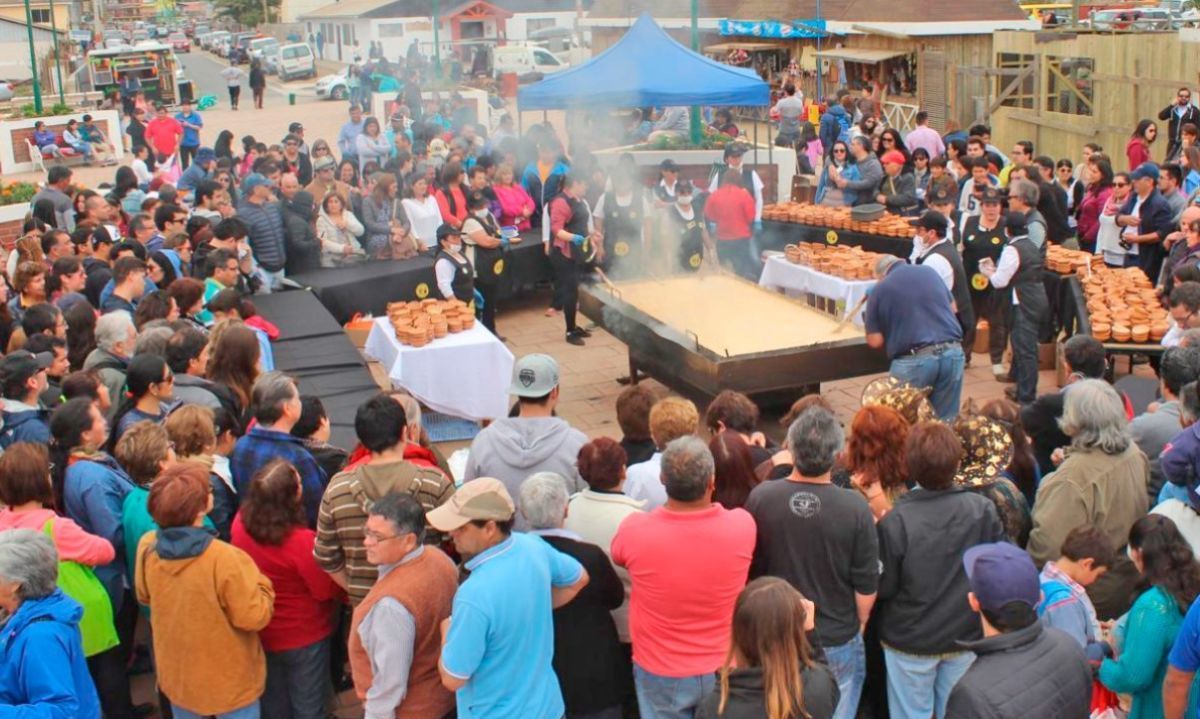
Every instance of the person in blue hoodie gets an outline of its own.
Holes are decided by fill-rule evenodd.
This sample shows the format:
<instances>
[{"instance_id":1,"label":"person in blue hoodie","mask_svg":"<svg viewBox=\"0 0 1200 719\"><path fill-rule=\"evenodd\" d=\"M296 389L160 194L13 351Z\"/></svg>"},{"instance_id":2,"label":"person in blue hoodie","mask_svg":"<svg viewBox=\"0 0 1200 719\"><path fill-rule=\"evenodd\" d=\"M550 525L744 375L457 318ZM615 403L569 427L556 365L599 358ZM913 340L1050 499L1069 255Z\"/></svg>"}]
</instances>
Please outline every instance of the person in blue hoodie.
<instances>
[{"instance_id":1,"label":"person in blue hoodie","mask_svg":"<svg viewBox=\"0 0 1200 719\"><path fill-rule=\"evenodd\" d=\"M544 207L562 191L565 178L569 171L568 166L561 159L561 146L552 138L548 138L538 145L538 158L526 167L521 177L521 183L535 203L534 212L530 218L532 225L539 228L542 224L542 212Z\"/></svg>"},{"instance_id":2,"label":"person in blue hoodie","mask_svg":"<svg viewBox=\"0 0 1200 719\"><path fill-rule=\"evenodd\" d=\"M39 406L39 396L48 386L47 370L54 361L53 354L48 352L37 355L22 350L11 353L0 362L0 390L4 398L2 416L3 428L0 432L0 449L5 449L17 442L27 442L44 445L49 443L51 435L47 421L48 413Z\"/></svg>"},{"instance_id":3,"label":"person in blue hoodie","mask_svg":"<svg viewBox=\"0 0 1200 719\"><path fill-rule=\"evenodd\" d=\"M58 556L48 536L29 529L13 529L0 532L0 609L9 617L0 627L0 718L61 719L101 719L101 710L97 693L86 665L79 626L83 613L82 607L57 587Z\"/></svg>"},{"instance_id":4,"label":"person in blue hoodie","mask_svg":"<svg viewBox=\"0 0 1200 719\"><path fill-rule=\"evenodd\" d=\"M826 159L832 157L832 150L834 143L840 140L848 144L850 128L852 124L853 108L853 99L847 94L839 102L834 104L821 116L818 127L818 134L823 149L823 153Z\"/></svg>"}]
</instances>

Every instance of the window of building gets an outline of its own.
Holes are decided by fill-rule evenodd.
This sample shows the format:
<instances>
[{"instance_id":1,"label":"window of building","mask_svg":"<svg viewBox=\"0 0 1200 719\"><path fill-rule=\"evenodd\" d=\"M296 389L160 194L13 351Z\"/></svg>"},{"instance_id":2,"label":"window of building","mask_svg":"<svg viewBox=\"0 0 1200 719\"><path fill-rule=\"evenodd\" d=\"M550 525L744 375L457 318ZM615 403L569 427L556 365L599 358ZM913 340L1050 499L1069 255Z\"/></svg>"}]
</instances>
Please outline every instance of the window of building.
<instances>
[{"instance_id":1,"label":"window of building","mask_svg":"<svg viewBox=\"0 0 1200 719\"><path fill-rule=\"evenodd\" d=\"M1036 104L1035 89L1037 80L1035 68L1036 56L1010 53L999 53L997 57L996 68L1009 72L997 76L996 96L1002 97L1001 106L1027 109L1034 109ZM1017 85L1010 88L1015 80Z\"/></svg>"},{"instance_id":2,"label":"window of building","mask_svg":"<svg viewBox=\"0 0 1200 719\"><path fill-rule=\"evenodd\" d=\"M1046 110L1074 115L1093 116L1093 83L1091 79L1094 68L1094 61L1090 58L1067 58L1046 56L1044 60L1047 76Z\"/></svg>"},{"instance_id":3,"label":"window of building","mask_svg":"<svg viewBox=\"0 0 1200 719\"><path fill-rule=\"evenodd\" d=\"M379 39L394 38L399 38L404 36L404 23L386 23L377 26Z\"/></svg>"},{"instance_id":4,"label":"window of building","mask_svg":"<svg viewBox=\"0 0 1200 719\"><path fill-rule=\"evenodd\" d=\"M528 35L540 30L556 27L555 20L552 18L530 18L526 20L526 34Z\"/></svg>"},{"instance_id":5,"label":"window of building","mask_svg":"<svg viewBox=\"0 0 1200 719\"><path fill-rule=\"evenodd\" d=\"M31 17L34 24L51 24L51 14L49 9L31 9Z\"/></svg>"}]
</instances>

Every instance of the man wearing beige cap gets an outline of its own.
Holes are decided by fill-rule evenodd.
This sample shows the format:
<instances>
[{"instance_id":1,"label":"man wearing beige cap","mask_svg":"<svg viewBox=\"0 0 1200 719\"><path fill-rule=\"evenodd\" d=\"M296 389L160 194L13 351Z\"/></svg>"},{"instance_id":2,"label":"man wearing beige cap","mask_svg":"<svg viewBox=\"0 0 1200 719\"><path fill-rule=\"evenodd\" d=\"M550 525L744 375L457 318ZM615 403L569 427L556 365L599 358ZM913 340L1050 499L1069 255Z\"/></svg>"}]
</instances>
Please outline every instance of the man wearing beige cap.
<instances>
[{"instance_id":1,"label":"man wearing beige cap","mask_svg":"<svg viewBox=\"0 0 1200 719\"><path fill-rule=\"evenodd\" d=\"M555 550L538 536L512 533L515 506L502 481L485 476L464 485L447 503L427 513L429 525L450 535L470 575L455 595L451 617L442 623L443 639L439 669L444 687L456 692L458 719L556 719L563 716L566 709L553 667L554 639L552 610L570 602L588 582L588 574L577 560Z\"/></svg>"},{"instance_id":2,"label":"man wearing beige cap","mask_svg":"<svg viewBox=\"0 0 1200 719\"><path fill-rule=\"evenodd\" d=\"M537 472L555 472L567 479L570 494L586 489L587 485L579 475L576 465L579 450L588 441L585 435L554 414L559 397L559 368L553 357L543 354L530 354L522 357L515 363L510 393L517 396L519 411L516 417L498 419L478 434L472 443L463 479L465 487L477 477L494 477L502 482L511 498L519 496L519 488L524 479ZM529 527L524 517L517 513L515 530L524 531Z\"/></svg>"}]
</instances>

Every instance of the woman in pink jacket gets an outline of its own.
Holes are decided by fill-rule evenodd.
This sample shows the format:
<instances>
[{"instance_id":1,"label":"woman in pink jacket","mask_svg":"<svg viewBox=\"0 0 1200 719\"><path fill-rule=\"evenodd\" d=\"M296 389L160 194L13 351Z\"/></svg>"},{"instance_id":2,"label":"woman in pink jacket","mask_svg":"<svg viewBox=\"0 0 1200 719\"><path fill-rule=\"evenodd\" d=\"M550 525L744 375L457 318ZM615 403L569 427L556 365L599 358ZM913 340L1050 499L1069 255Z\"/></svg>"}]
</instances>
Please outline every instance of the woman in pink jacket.
<instances>
[{"instance_id":1,"label":"woman in pink jacket","mask_svg":"<svg viewBox=\"0 0 1200 719\"><path fill-rule=\"evenodd\" d=\"M1100 215L1112 195L1113 171L1110 163L1106 158L1094 156L1085 166L1084 176L1088 184L1078 212L1078 239L1081 249L1090 252L1094 252L1100 226Z\"/></svg>"},{"instance_id":2,"label":"woman in pink jacket","mask_svg":"<svg viewBox=\"0 0 1200 719\"><path fill-rule=\"evenodd\" d=\"M516 226L520 232L530 229L531 225L530 218L536 206L533 199L522 185L514 181L515 177L512 165L502 164L497 169L496 175L497 181L493 188L501 207L499 221L502 226Z\"/></svg>"}]
</instances>

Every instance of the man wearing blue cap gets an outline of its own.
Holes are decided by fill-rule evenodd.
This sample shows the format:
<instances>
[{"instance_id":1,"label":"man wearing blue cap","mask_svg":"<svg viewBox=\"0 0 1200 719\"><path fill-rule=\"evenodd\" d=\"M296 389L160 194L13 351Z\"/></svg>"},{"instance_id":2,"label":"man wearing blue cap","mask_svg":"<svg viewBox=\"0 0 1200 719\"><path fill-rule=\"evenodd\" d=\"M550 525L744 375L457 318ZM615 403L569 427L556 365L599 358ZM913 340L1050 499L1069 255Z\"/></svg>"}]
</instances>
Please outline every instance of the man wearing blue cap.
<instances>
[{"instance_id":1,"label":"man wearing blue cap","mask_svg":"<svg viewBox=\"0 0 1200 719\"><path fill-rule=\"evenodd\" d=\"M1152 282L1156 282L1164 259L1163 241L1173 230L1171 208L1158 189L1160 173L1157 165L1152 162L1146 162L1134 169L1130 176L1133 186L1133 191L1120 210L1117 223L1122 229L1122 246L1128 244L1126 260L1126 266L1136 265L1142 269Z\"/></svg>"},{"instance_id":2,"label":"man wearing blue cap","mask_svg":"<svg viewBox=\"0 0 1200 719\"><path fill-rule=\"evenodd\" d=\"M211 148L201 147L194 154L194 161L181 175L176 183L177 190L190 200L199 184L205 180L210 179L212 170L216 164L215 152ZM181 146L181 155L185 149Z\"/></svg>"},{"instance_id":3,"label":"man wearing blue cap","mask_svg":"<svg viewBox=\"0 0 1200 719\"><path fill-rule=\"evenodd\" d=\"M243 197L237 208L237 215L245 224L248 230L247 237L263 280L262 291L269 292L282 288L287 257L285 231L279 205L274 201L273 184L267 177L258 173L251 173L242 182Z\"/></svg>"},{"instance_id":4,"label":"man wearing blue cap","mask_svg":"<svg viewBox=\"0 0 1200 719\"><path fill-rule=\"evenodd\" d=\"M972 610L979 613L984 639L962 644L976 655L976 660L951 691L945 716L956 718L1022 719L1026 717L1086 717L1089 713L1092 690L1091 671L1082 649L1071 637L1057 629L1043 626L1036 612L1041 592L1038 572L1029 554L1012 544L1002 542L976 545L964 553L963 562L970 586L967 601Z\"/></svg>"}]
</instances>

